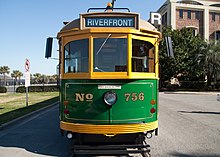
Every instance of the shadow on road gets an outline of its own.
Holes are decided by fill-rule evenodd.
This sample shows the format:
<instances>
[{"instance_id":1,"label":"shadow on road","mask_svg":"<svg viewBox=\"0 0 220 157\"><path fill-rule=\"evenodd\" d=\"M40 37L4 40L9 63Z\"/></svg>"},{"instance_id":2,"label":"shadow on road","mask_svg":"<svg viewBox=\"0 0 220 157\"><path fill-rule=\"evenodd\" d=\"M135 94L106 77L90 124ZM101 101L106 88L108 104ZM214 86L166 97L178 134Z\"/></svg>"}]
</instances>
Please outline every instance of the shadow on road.
<instances>
[{"instance_id":1,"label":"shadow on road","mask_svg":"<svg viewBox=\"0 0 220 157\"><path fill-rule=\"evenodd\" d=\"M176 152L175 152L168 154L172 157L219 157L220 153L219 155L215 154L209 154L211 153L205 154L193 153L189 154Z\"/></svg>"},{"instance_id":2,"label":"shadow on road","mask_svg":"<svg viewBox=\"0 0 220 157\"><path fill-rule=\"evenodd\" d=\"M216 115L220 114L220 112L211 112L197 111L179 111L177 112L184 113L190 113L203 114L216 114Z\"/></svg>"}]
</instances>

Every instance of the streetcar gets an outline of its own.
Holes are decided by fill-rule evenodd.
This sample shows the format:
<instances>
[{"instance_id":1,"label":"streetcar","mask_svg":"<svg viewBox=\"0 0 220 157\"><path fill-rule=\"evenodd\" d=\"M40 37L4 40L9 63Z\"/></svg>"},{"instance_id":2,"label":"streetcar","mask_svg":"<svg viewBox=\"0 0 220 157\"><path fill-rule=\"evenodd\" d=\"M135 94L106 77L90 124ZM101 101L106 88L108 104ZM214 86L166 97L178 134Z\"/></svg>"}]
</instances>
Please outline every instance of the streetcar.
<instances>
[{"instance_id":1,"label":"streetcar","mask_svg":"<svg viewBox=\"0 0 220 157\"><path fill-rule=\"evenodd\" d=\"M159 72L158 49L161 33L151 24L147 21L140 19L140 14L131 12L126 8L114 8L112 5L114 1L106 8L92 8L88 9L87 13L80 14L79 18L65 24L63 28L58 32L57 37L59 45L59 65L60 87L60 103L59 107L60 117L60 127L61 133L66 135L70 139L74 139L74 150L75 154L104 154L109 153L113 154L134 153L149 154L149 146L146 139L154 135L158 135L158 88ZM47 38L46 53L46 58L51 57L52 45L53 37ZM137 148L129 151L127 148Z\"/></svg>"}]
</instances>

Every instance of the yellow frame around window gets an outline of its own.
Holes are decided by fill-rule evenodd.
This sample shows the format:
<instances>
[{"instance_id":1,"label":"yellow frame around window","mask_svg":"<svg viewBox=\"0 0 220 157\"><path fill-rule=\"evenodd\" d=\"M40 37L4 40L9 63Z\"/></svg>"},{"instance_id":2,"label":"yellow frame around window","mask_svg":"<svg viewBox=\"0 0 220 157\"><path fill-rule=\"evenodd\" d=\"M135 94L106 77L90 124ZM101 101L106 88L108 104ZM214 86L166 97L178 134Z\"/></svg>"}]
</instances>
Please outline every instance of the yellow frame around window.
<instances>
[{"instance_id":1,"label":"yellow frame around window","mask_svg":"<svg viewBox=\"0 0 220 157\"><path fill-rule=\"evenodd\" d=\"M129 45L128 43L129 49L128 53L129 55L129 62L128 60L129 64L128 64L129 66L129 78L134 79L141 79L152 78L154 79L159 77L159 65L158 54L158 50L159 42L157 38L155 38L147 36L133 35L134 34L128 36L130 37L127 38L131 38L129 40ZM144 41L147 41L151 43L155 46L155 71L154 73L138 72L132 72L132 40L135 39Z\"/></svg>"},{"instance_id":2,"label":"yellow frame around window","mask_svg":"<svg viewBox=\"0 0 220 157\"><path fill-rule=\"evenodd\" d=\"M94 65L93 58L94 60L93 52L94 54L93 50L93 46L92 44L91 50L92 60L92 64L90 66L92 67L91 74L91 78L94 79L127 79L127 72L93 72L93 63ZM112 34L110 38L126 38L127 40L127 34L116 34L108 33L104 33L102 34L92 34L92 39L97 38L105 38L110 34Z\"/></svg>"},{"instance_id":3,"label":"yellow frame around window","mask_svg":"<svg viewBox=\"0 0 220 157\"><path fill-rule=\"evenodd\" d=\"M62 46L61 48L62 54L60 57L61 61L61 79L154 79L158 79L159 71L158 51L159 41L158 36L150 35L146 33L129 30L130 31L118 31L117 33L115 29L110 29L106 32L97 31L97 32L91 29L91 30L82 31L81 35L79 30L75 33L69 32L70 33L65 32L63 37L60 32L60 34ZM93 38L105 38L109 35L107 34L112 34L110 38L127 38L128 46L127 48L128 52L128 56L127 54L128 59L127 64L127 72L93 72L93 42ZM89 53L88 51L89 62L88 73L64 73L64 46L71 41L79 40L81 39L89 39ZM132 72L132 39L147 41L151 43L155 46L155 73L137 72Z\"/></svg>"},{"instance_id":4,"label":"yellow frame around window","mask_svg":"<svg viewBox=\"0 0 220 157\"><path fill-rule=\"evenodd\" d=\"M83 35L67 36L63 38L62 39L62 45L61 49L62 47L61 60L61 78L64 79L74 79L72 78L81 79L85 79L90 77L90 62L91 54L90 50L91 51L90 47L91 47L90 39L90 35L88 34L83 34ZM72 41L78 40L82 40L80 39L89 39L89 53L88 51L89 62L88 73L65 73L64 64L65 66L64 55L64 49L65 45Z\"/></svg>"}]
</instances>

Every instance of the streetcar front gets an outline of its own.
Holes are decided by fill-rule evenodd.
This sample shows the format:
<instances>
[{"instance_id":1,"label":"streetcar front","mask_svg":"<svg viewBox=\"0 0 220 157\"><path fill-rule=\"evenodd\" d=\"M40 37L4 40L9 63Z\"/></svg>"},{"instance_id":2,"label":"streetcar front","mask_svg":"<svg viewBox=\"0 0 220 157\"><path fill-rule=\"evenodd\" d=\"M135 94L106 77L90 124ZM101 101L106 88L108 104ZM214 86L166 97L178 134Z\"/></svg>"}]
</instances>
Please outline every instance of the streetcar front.
<instances>
[{"instance_id":1,"label":"streetcar front","mask_svg":"<svg viewBox=\"0 0 220 157\"><path fill-rule=\"evenodd\" d=\"M146 21L140 19L139 14L128 12L114 12L96 12L81 14L80 18L68 23L62 28L57 37L59 41L60 53L60 122L60 128L62 132L66 132L68 138L76 137L75 141L82 144L101 143L113 144L117 143L126 144L141 144L147 135L157 134L158 126L158 57L158 49L160 34L151 24Z\"/></svg>"}]
</instances>

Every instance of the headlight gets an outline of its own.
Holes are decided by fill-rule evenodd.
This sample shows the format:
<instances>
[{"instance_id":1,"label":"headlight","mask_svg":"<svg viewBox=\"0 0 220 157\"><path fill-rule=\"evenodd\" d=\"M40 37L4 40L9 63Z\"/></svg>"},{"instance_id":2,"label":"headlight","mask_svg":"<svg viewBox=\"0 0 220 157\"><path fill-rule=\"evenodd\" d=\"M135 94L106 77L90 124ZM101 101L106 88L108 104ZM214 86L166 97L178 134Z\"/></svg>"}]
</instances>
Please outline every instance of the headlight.
<instances>
[{"instance_id":1,"label":"headlight","mask_svg":"<svg viewBox=\"0 0 220 157\"><path fill-rule=\"evenodd\" d=\"M104 102L108 105L110 106L115 104L117 100L117 97L116 93L112 92L106 92L104 95Z\"/></svg>"}]
</instances>

